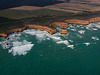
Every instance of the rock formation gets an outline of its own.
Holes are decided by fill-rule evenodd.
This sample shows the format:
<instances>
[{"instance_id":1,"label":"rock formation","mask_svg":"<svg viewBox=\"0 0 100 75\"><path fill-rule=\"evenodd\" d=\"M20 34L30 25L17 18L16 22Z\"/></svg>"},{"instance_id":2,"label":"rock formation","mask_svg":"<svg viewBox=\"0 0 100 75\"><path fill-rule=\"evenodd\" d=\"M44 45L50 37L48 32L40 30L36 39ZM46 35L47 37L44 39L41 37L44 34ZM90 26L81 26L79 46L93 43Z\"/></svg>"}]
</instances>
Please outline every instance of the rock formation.
<instances>
[{"instance_id":1,"label":"rock formation","mask_svg":"<svg viewBox=\"0 0 100 75\"><path fill-rule=\"evenodd\" d=\"M68 27L68 23L62 22L56 22L52 23L48 26L55 26L58 27L56 26L64 27Z\"/></svg>"},{"instance_id":2,"label":"rock formation","mask_svg":"<svg viewBox=\"0 0 100 75\"><path fill-rule=\"evenodd\" d=\"M50 33L51 34L53 34L57 32L57 29L56 28L52 28L47 26L37 25L26 25L27 28L32 29L38 29L46 31Z\"/></svg>"},{"instance_id":3,"label":"rock formation","mask_svg":"<svg viewBox=\"0 0 100 75\"><path fill-rule=\"evenodd\" d=\"M67 29L62 29L60 33L63 34L67 34Z\"/></svg>"},{"instance_id":4,"label":"rock formation","mask_svg":"<svg viewBox=\"0 0 100 75\"><path fill-rule=\"evenodd\" d=\"M7 34L3 33L0 33L0 37L7 37Z\"/></svg>"},{"instance_id":5,"label":"rock formation","mask_svg":"<svg viewBox=\"0 0 100 75\"><path fill-rule=\"evenodd\" d=\"M26 29L38 29L46 31L50 33L51 34L53 34L57 32L57 29L52 27L54 27L54 26L57 27L57 26L64 27L68 27L68 23L74 24L78 24L87 25L90 23L95 22L99 22L100 21L100 17L94 17L96 18L92 18L88 20L84 20L72 19L65 20L65 22L56 22L52 23L48 26L36 25L35 24L31 25L25 25L24 27L20 28L13 29L8 31L5 33L0 33L0 36L3 37L7 37L7 35L15 32L21 32ZM67 29L61 29L61 32L59 33L63 34L67 34ZM9 40L9 39L10 38L6 39ZM51 27L49 27L50 25ZM100 24L99 23L99 25L100 25Z\"/></svg>"},{"instance_id":6,"label":"rock formation","mask_svg":"<svg viewBox=\"0 0 100 75\"><path fill-rule=\"evenodd\" d=\"M73 19L69 19L64 21L71 24L79 24L88 25L89 23L89 21L87 20L83 20Z\"/></svg>"},{"instance_id":7,"label":"rock formation","mask_svg":"<svg viewBox=\"0 0 100 75\"><path fill-rule=\"evenodd\" d=\"M16 32L21 32L26 29L26 25L25 27L13 29L6 32L8 34L10 34Z\"/></svg>"},{"instance_id":8,"label":"rock formation","mask_svg":"<svg viewBox=\"0 0 100 75\"><path fill-rule=\"evenodd\" d=\"M99 22L100 21L100 17L97 17L89 19L90 24L91 23L95 22Z\"/></svg>"}]
</instances>

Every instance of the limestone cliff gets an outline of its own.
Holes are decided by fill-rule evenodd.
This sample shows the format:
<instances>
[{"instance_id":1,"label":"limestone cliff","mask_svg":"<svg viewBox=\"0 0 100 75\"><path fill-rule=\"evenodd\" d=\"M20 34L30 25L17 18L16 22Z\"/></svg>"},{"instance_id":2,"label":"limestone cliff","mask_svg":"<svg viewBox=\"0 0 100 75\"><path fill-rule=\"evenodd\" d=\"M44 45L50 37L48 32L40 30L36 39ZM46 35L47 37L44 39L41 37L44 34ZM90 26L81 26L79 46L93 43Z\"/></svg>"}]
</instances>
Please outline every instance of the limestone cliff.
<instances>
[{"instance_id":1,"label":"limestone cliff","mask_svg":"<svg viewBox=\"0 0 100 75\"><path fill-rule=\"evenodd\" d=\"M25 27L13 29L6 32L8 34L10 34L16 32L21 32L26 29L26 25Z\"/></svg>"},{"instance_id":2,"label":"limestone cliff","mask_svg":"<svg viewBox=\"0 0 100 75\"><path fill-rule=\"evenodd\" d=\"M100 21L100 17L97 17L89 19L90 24L91 23L95 22L99 22Z\"/></svg>"},{"instance_id":3,"label":"limestone cliff","mask_svg":"<svg viewBox=\"0 0 100 75\"><path fill-rule=\"evenodd\" d=\"M0 36L3 37L7 37L7 34L3 33L0 33Z\"/></svg>"},{"instance_id":4,"label":"limestone cliff","mask_svg":"<svg viewBox=\"0 0 100 75\"><path fill-rule=\"evenodd\" d=\"M87 20L83 20L73 19L69 19L64 21L71 24L79 24L88 25L89 23L89 21Z\"/></svg>"},{"instance_id":5,"label":"limestone cliff","mask_svg":"<svg viewBox=\"0 0 100 75\"><path fill-rule=\"evenodd\" d=\"M52 23L48 26L57 26L64 27L68 27L68 23L62 22L56 22Z\"/></svg>"},{"instance_id":6,"label":"limestone cliff","mask_svg":"<svg viewBox=\"0 0 100 75\"><path fill-rule=\"evenodd\" d=\"M50 33L51 34L53 34L57 32L57 29L46 26L38 25L26 25L27 28L32 29L38 29L46 31Z\"/></svg>"},{"instance_id":7,"label":"limestone cliff","mask_svg":"<svg viewBox=\"0 0 100 75\"><path fill-rule=\"evenodd\" d=\"M63 34L67 34L67 29L62 29L60 33Z\"/></svg>"}]
</instances>

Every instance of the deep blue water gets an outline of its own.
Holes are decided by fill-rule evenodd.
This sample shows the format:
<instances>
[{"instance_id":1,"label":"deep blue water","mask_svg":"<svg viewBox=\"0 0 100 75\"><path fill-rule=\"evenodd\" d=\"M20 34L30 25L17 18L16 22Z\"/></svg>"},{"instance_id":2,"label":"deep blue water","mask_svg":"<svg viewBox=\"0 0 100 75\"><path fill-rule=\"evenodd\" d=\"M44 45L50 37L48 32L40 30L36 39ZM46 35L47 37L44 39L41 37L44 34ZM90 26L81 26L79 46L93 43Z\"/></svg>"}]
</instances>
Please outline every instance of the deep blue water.
<instances>
[{"instance_id":1,"label":"deep blue water","mask_svg":"<svg viewBox=\"0 0 100 75\"><path fill-rule=\"evenodd\" d=\"M58 29L58 33L51 35L47 32L33 29L29 29L19 33L15 33L8 36L11 39L7 40L3 38L0 39L0 75L100 75L100 27L99 25L100 23L93 23L86 26L73 24L73 25L70 24L68 28L68 34L64 35L59 33L60 29L61 28L56 28ZM9 44L9 46L6 46L7 41Z\"/></svg>"}]
</instances>

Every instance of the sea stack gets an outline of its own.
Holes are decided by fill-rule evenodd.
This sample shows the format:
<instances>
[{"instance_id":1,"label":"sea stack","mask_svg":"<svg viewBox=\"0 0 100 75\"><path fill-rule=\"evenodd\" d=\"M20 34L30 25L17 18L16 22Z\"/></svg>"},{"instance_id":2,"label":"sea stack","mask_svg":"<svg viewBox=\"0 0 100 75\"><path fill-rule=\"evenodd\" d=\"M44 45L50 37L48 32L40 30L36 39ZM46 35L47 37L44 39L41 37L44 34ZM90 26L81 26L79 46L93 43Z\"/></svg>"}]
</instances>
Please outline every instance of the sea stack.
<instances>
[{"instance_id":1,"label":"sea stack","mask_svg":"<svg viewBox=\"0 0 100 75\"><path fill-rule=\"evenodd\" d=\"M0 33L0 36L5 38L6 36L7 38L7 34L3 33Z\"/></svg>"},{"instance_id":2,"label":"sea stack","mask_svg":"<svg viewBox=\"0 0 100 75\"><path fill-rule=\"evenodd\" d=\"M67 29L61 29L61 32L59 33L63 34L67 34Z\"/></svg>"}]
</instances>

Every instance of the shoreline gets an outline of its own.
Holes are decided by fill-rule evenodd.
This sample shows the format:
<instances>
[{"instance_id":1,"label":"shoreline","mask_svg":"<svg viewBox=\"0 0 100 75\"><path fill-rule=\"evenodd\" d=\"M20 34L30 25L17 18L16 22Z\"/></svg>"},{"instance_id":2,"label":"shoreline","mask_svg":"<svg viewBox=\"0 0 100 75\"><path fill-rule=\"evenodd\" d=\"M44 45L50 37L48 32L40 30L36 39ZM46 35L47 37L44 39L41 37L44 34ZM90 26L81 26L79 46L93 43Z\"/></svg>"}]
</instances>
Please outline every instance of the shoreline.
<instances>
[{"instance_id":1,"label":"shoreline","mask_svg":"<svg viewBox=\"0 0 100 75\"><path fill-rule=\"evenodd\" d=\"M38 29L46 31L51 34L51 35L56 33L57 31L57 29L53 27L60 27L58 26L63 27L61 31L60 33L63 34L67 34L67 28L66 31L64 28L63 30L64 27L68 27L68 24L77 24L88 25L89 23L100 22L100 17L94 17L96 18L91 18L87 20L73 19L68 19L63 21L65 22L54 22L50 24L49 25L49 26L38 25L36 24L26 25L20 28L17 28L6 31L6 33L0 33L0 37L4 37L5 38L10 34L14 33L15 32L21 32L27 29ZM63 31L64 31L64 32L63 33Z\"/></svg>"}]
</instances>

